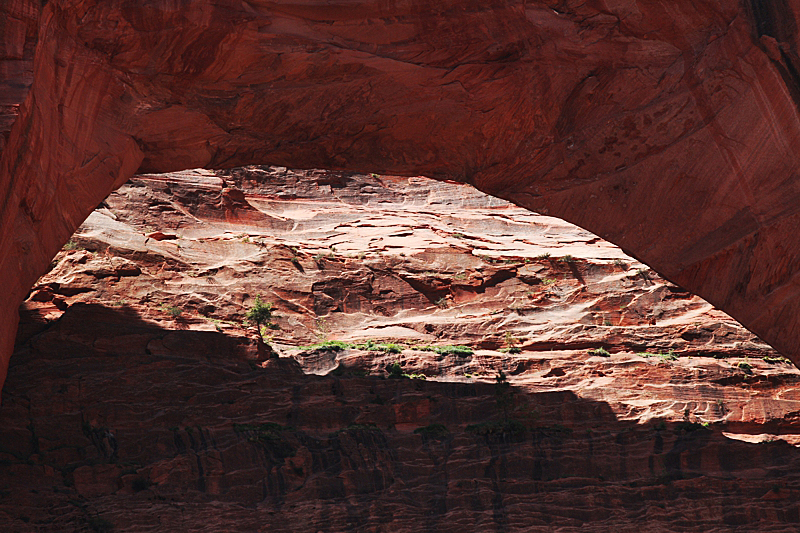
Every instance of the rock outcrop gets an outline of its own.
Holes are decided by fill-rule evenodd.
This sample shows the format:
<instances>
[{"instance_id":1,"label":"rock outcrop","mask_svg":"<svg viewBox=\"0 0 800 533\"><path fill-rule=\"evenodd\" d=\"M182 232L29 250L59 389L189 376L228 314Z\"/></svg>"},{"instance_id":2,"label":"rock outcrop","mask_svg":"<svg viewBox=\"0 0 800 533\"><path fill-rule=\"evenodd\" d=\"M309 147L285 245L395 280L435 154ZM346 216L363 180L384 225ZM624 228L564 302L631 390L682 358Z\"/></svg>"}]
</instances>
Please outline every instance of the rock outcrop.
<instances>
[{"instance_id":1,"label":"rock outcrop","mask_svg":"<svg viewBox=\"0 0 800 533\"><path fill-rule=\"evenodd\" d=\"M221 332L166 331L122 309L76 305L31 347L13 357L0 414L0 525L7 531L246 531L466 531L518 532L559 530L572 532L647 531L708 532L733 530L795 532L800 518L798 487L800 467L797 384L800 374L792 365L754 361L750 374L730 363L701 356L673 361L617 353L608 358L573 352L519 355L522 368L507 367L509 423L505 423L494 380L498 367L511 358L483 351L467 357L409 350L399 357L408 372L429 372L433 379L388 379L379 364L388 358L355 351L339 355L341 371L322 376L301 373L287 357L260 367L237 358ZM141 339L164 338L163 348L146 353Z\"/></svg>"},{"instance_id":2,"label":"rock outcrop","mask_svg":"<svg viewBox=\"0 0 800 533\"><path fill-rule=\"evenodd\" d=\"M401 3L219 1L182 3L81 0L52 0L28 20L40 21L32 85L11 131L0 165L0 271L6 290L0 314L0 355L3 369L11 352L18 305L64 242L99 202L136 172L160 172L192 167L222 168L251 163L382 172L461 181L525 207L574 222L615 243L674 282L708 299L796 362L800 362L800 300L796 281L800 252L795 236L800 206L797 21L800 4L790 0L634 2L478 2L469 0ZM4 42L21 32L14 23L3 26Z\"/></svg>"},{"instance_id":3,"label":"rock outcrop","mask_svg":"<svg viewBox=\"0 0 800 533\"><path fill-rule=\"evenodd\" d=\"M798 531L800 467L800 371L719 310L662 278L587 231L481 194L468 186L417 179L252 167L227 173L198 171L135 178L107 198L79 229L26 301L0 411L0 531L288 531L507 531ZM242 320L257 294L275 304L274 328L265 329L280 358L259 351L256 329ZM323 338L343 342L302 348Z\"/></svg>"},{"instance_id":4,"label":"rock outcrop","mask_svg":"<svg viewBox=\"0 0 800 533\"><path fill-rule=\"evenodd\" d=\"M421 343L463 344L490 349L507 348L507 334L525 351L606 348L615 353L653 352L732 357L775 357L773 350L702 299L665 281L601 238L552 217L539 215L485 195L468 186L417 178L358 175L261 167L218 173L200 170L136 177L105 199L58 254L49 272L37 281L22 311L46 325L58 320L66 309L78 304L120 307L166 328L227 332L246 353L256 337L244 317L258 295L275 305L275 329L268 331L274 344L289 348L330 338L361 342L373 338ZM19 343L30 337L30 320L20 331ZM317 373L333 370L334 360L315 367Z\"/></svg>"}]
</instances>

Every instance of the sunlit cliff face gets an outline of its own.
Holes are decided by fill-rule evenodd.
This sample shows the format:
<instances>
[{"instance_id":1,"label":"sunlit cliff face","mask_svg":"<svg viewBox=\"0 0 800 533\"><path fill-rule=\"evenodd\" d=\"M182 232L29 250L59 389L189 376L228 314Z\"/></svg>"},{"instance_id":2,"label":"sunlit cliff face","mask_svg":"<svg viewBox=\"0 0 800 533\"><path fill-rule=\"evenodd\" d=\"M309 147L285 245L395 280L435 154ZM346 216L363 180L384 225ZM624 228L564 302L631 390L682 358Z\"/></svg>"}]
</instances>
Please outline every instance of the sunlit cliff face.
<instances>
[{"instance_id":1,"label":"sunlit cliff face","mask_svg":"<svg viewBox=\"0 0 800 533\"><path fill-rule=\"evenodd\" d=\"M21 80L23 102L7 136L0 166L0 274L8 283L6 302L0 310L0 351L4 367L12 349L18 306L69 236L104 197L134 174L193 167L226 168L249 162L433 177L463 181L529 209L574 222L615 243L674 282L708 299L789 357L796 359L798 247L795 243L798 155L795 19L797 3L772 1L752 6L735 1L632 4L563 6L535 2L503 4L460 2L307 5L227 2L147 3L63 0L40 5L22 1L4 4L4 32L8 60L23 64L22 72L3 81ZM30 76L30 49L38 38Z\"/></svg>"},{"instance_id":2,"label":"sunlit cliff face","mask_svg":"<svg viewBox=\"0 0 800 533\"><path fill-rule=\"evenodd\" d=\"M725 353L742 355L770 349L745 330L729 330L734 321L694 295L665 281L598 236L554 218L533 213L460 184L448 184L427 179L252 167L222 172L200 170L137 177L107 198L72 237L49 272L38 280L26 305L42 305L57 317L69 306L84 303L128 308L172 327L218 331L222 328L247 337L246 313L257 297L274 305L276 328L267 332L275 343L292 346L313 344L327 338L362 342L374 338L507 349L509 344L534 350L607 348L614 351L712 354L724 348L720 337L709 346L719 319L726 323ZM709 327L684 334L684 329L696 321ZM314 372L327 372L334 368L325 366Z\"/></svg>"},{"instance_id":3,"label":"sunlit cliff face","mask_svg":"<svg viewBox=\"0 0 800 533\"><path fill-rule=\"evenodd\" d=\"M658 530L797 530L797 371L713 304L798 363L798 166L797 1L550 2L433 1L360 3L81 0L11 1L0 3L0 382L12 363L0 410L0 530L105 531L424 531L629 530L645 522ZM247 176L195 174L129 179L134 173L253 164L377 173L376 177L276 170L246 184ZM458 203L472 193L447 196L445 186L385 178L385 174L465 182L521 208L502 207L492 200ZM258 295L275 305L274 328L259 332L242 320ZM633 260L590 235L546 216L571 221L620 246ZM312 346L326 340L339 340L339 350Z\"/></svg>"},{"instance_id":4,"label":"sunlit cliff face","mask_svg":"<svg viewBox=\"0 0 800 533\"><path fill-rule=\"evenodd\" d=\"M797 383L800 372L728 316L584 230L483 195L468 186L424 179L259 167L220 173L200 170L136 177L105 199L73 235L22 306L18 339L0 409L0 524L3 530L112 531L348 531L449 529L479 523L482 531L527 531L538 528L605 532L646 522L664 530L796 530ZM260 333L245 318L257 299L273 304L270 325Z\"/></svg>"}]
</instances>

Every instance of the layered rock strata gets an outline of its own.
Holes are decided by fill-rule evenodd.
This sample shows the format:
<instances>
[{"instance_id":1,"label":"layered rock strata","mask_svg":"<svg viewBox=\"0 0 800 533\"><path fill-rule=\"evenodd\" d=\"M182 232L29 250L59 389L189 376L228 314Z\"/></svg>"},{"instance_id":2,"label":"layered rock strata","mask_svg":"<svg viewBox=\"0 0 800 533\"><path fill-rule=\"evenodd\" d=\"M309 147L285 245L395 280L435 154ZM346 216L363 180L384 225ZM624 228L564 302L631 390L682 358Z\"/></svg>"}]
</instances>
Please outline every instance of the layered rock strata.
<instances>
[{"instance_id":1,"label":"layered rock strata","mask_svg":"<svg viewBox=\"0 0 800 533\"><path fill-rule=\"evenodd\" d=\"M390 359L372 353L340 353L343 371L325 376L303 375L289 359L272 360L262 368L238 359L221 332L165 331L119 309L75 306L61 323L13 359L0 414L0 523L6 531L315 531L482 531L659 531L696 532L745 530L787 532L797 531L800 459L797 444L797 369L752 360L752 375L726 362L704 357L664 361L620 354L606 358L573 351L521 358L524 368L516 371L508 356L481 352L465 358L411 350ZM499 405L494 376L504 364L511 380L508 424ZM431 379L386 379L383 362L401 359L407 372L428 372ZM141 339L163 339L163 348L146 353ZM662 413L648 420L643 414L651 409ZM129 340L127 349L118 347L120 335Z\"/></svg>"},{"instance_id":2,"label":"layered rock strata","mask_svg":"<svg viewBox=\"0 0 800 533\"><path fill-rule=\"evenodd\" d=\"M557 219L532 213L460 184L447 184L423 178L405 178L260 167L217 173L199 170L163 175L139 175L103 201L59 253L47 274L38 280L22 311L52 324L72 304L98 304L127 309L168 329L224 331L250 345L257 336L244 318L257 296L275 305L274 328L268 332L274 344L289 347L329 338L359 342L371 338L426 343L464 344L493 349L505 348L510 334L517 346L529 350L606 348L614 352L655 352L734 357L777 356L771 349L707 302L667 282L599 237ZM328 373L333 367L324 365L314 371Z\"/></svg>"},{"instance_id":3,"label":"layered rock strata","mask_svg":"<svg viewBox=\"0 0 800 533\"><path fill-rule=\"evenodd\" d=\"M480 2L468 1L309 4L292 2L156 2L53 0L41 8L32 86L13 126L0 163L0 274L8 286L0 314L1 368L10 357L17 306L69 236L102 199L136 172L159 172L191 167L221 168L250 163L357 170L458 180L536 211L564 218L607 238L676 283L707 298L797 363L800 334L796 276L800 254L794 235L799 214L796 26L800 5L790 0L637 2Z\"/></svg>"},{"instance_id":4,"label":"layered rock strata","mask_svg":"<svg viewBox=\"0 0 800 533\"><path fill-rule=\"evenodd\" d=\"M663 279L589 232L482 195L467 186L421 179L253 168L218 174L202 171L136 178L106 199L80 228L27 299L0 413L0 531L458 531L479 529L489 531L796 531L799 523L800 372L718 309ZM275 305L274 328L264 329L281 357L259 350L258 333L243 318L258 294ZM301 347L324 339L344 341L337 345ZM472 351L446 349L453 344L470 344ZM502 371L510 385L497 384Z\"/></svg>"}]
</instances>

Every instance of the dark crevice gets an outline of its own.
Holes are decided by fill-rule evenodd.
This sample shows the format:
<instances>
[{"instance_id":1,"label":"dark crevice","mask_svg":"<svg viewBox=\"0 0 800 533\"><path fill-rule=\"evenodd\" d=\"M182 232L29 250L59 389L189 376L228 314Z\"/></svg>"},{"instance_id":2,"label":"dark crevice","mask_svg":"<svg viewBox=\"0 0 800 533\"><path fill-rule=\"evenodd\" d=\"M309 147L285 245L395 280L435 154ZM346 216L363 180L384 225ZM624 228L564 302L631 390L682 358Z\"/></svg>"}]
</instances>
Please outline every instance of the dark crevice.
<instances>
[{"instance_id":1,"label":"dark crevice","mask_svg":"<svg viewBox=\"0 0 800 533\"><path fill-rule=\"evenodd\" d=\"M756 31L758 37L765 35L771 36L781 42L788 42L792 40L796 33L796 27L790 14L791 10L786 0L751 0L750 3Z\"/></svg>"},{"instance_id":2,"label":"dark crevice","mask_svg":"<svg viewBox=\"0 0 800 533\"><path fill-rule=\"evenodd\" d=\"M794 46L797 29L794 19L791 15L792 11L786 0L750 0L750 8L756 34L756 43L763 51L765 47L760 38L766 36L771 37L776 40L779 46L785 44ZM780 54L781 62L773 58L772 62L780 74L800 113L800 71L798 67L799 60L794 52L788 52L781 46ZM767 57L773 57L769 53Z\"/></svg>"},{"instance_id":3,"label":"dark crevice","mask_svg":"<svg viewBox=\"0 0 800 533\"><path fill-rule=\"evenodd\" d=\"M800 103L797 94L800 93L800 73L797 68L798 58L792 53L788 53L782 49L781 56L785 65L785 69L781 69L781 74L787 84L790 85L787 79L787 77L791 79L791 84L790 88L792 92L792 96L796 103Z\"/></svg>"}]
</instances>

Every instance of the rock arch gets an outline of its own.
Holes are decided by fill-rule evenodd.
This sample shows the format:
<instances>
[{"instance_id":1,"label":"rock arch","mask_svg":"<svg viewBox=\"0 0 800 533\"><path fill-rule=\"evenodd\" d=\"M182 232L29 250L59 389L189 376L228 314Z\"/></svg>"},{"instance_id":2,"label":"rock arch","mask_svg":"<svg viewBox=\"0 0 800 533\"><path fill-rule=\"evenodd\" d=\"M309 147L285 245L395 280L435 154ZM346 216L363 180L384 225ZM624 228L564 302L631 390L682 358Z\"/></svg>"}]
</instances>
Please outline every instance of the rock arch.
<instances>
[{"instance_id":1,"label":"rock arch","mask_svg":"<svg viewBox=\"0 0 800 533\"><path fill-rule=\"evenodd\" d=\"M3 378L13 344L17 306L55 253L96 204L135 172L163 172L193 167L224 168L252 163L417 175L467 182L486 192L582 226L615 243L662 274L720 307L798 364L800 247L794 233L800 222L800 140L797 23L800 1L768 0L750 5L735 0L618 2L430 0L377 2L215 1L50 0L44 7L32 0L16 0L4 6L3 58L28 64L37 39L30 90L5 140L0 169L0 278L5 289L0 309L0 374ZM4 87L26 86L28 71L5 70Z\"/></svg>"}]
</instances>

